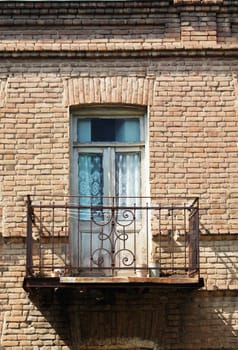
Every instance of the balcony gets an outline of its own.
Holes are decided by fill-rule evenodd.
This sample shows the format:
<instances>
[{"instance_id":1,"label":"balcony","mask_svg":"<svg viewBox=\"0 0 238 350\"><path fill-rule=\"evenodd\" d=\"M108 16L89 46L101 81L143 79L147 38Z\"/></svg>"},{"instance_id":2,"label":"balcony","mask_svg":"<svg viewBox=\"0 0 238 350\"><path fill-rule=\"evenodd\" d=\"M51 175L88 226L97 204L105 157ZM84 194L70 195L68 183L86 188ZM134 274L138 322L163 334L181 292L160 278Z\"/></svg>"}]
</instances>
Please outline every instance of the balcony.
<instances>
[{"instance_id":1,"label":"balcony","mask_svg":"<svg viewBox=\"0 0 238 350\"><path fill-rule=\"evenodd\" d=\"M132 198L87 198L69 197L65 199L58 197L40 199L28 196L27 201L27 246L26 275L24 281L24 289L46 287L53 288L83 286L117 287L128 286L171 286L198 287L202 285L199 276L199 203L198 198Z\"/></svg>"}]
</instances>

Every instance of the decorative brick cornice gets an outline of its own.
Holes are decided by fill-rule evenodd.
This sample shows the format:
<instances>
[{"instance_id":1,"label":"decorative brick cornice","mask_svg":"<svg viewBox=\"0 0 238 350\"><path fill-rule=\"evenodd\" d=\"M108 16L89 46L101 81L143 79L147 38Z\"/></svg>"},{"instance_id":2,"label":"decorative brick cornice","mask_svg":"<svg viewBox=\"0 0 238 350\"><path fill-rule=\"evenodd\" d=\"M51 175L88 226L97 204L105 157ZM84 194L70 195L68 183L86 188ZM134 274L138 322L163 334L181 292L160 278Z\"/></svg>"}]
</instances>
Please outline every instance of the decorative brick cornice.
<instances>
[{"instance_id":1,"label":"decorative brick cornice","mask_svg":"<svg viewBox=\"0 0 238 350\"><path fill-rule=\"evenodd\" d=\"M122 59L135 58L145 58L168 57L233 57L238 58L238 47L230 47L226 48L218 47L220 48L208 49L210 48L200 49L193 48L169 49L159 49L155 50L151 49L145 49L125 50L121 49L109 50L42 50L9 51L5 50L0 52L1 58L21 58L25 59L30 58L50 58L54 59L59 58L71 59L78 58L84 59L105 58L118 58Z\"/></svg>"},{"instance_id":2,"label":"decorative brick cornice","mask_svg":"<svg viewBox=\"0 0 238 350\"><path fill-rule=\"evenodd\" d=\"M238 1L221 0L173 0L176 2L166 1L107 1L37 2L32 1L18 2L1 2L0 13L0 49L1 57L102 57L107 57L111 55L115 57L150 57L172 55L207 55L212 51L219 55L226 51L225 55L230 55L231 50L238 50L237 35L237 25ZM199 2L199 6L190 6Z\"/></svg>"}]
</instances>

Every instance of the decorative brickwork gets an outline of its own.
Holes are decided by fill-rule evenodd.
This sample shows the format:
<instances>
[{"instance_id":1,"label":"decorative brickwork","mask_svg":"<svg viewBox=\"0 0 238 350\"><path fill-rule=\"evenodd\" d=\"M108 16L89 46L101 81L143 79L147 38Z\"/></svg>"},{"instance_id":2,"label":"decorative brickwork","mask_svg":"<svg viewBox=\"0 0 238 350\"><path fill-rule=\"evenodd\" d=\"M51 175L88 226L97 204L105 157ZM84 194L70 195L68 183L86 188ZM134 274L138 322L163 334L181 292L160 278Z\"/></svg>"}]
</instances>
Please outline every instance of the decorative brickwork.
<instances>
[{"instance_id":1,"label":"decorative brickwork","mask_svg":"<svg viewBox=\"0 0 238 350\"><path fill-rule=\"evenodd\" d=\"M152 105L152 102L154 90L154 81L153 77L149 78L124 76L110 76L109 74L105 77L85 77L83 78L66 80L65 85L65 104L68 106L83 104L112 104L110 103L119 104L132 104L145 106Z\"/></svg>"}]
</instances>

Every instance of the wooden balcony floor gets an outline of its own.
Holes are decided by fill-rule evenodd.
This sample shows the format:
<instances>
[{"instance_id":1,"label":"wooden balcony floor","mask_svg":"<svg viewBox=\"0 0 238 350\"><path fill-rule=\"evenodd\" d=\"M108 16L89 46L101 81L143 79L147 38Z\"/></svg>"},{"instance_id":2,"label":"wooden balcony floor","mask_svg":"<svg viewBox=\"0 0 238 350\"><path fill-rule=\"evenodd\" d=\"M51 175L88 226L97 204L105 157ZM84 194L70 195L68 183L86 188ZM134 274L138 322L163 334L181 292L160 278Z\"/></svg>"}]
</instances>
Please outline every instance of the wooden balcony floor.
<instances>
[{"instance_id":1,"label":"wooden balcony floor","mask_svg":"<svg viewBox=\"0 0 238 350\"><path fill-rule=\"evenodd\" d=\"M132 287L145 288L165 287L170 288L193 288L195 289L203 287L203 279L198 277L180 276L174 276L176 275L168 277L127 277L123 276L117 277L52 277L27 277L24 279L23 288L27 291L36 288L80 288L84 287L91 288L128 288Z\"/></svg>"}]
</instances>

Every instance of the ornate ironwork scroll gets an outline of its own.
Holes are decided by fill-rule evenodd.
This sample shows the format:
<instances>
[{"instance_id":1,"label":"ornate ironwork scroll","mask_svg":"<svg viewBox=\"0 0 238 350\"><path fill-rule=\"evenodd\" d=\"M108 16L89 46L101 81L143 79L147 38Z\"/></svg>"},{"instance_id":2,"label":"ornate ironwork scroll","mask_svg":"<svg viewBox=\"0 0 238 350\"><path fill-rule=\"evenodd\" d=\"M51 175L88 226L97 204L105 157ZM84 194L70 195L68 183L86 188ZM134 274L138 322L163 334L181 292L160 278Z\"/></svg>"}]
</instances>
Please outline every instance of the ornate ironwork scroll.
<instances>
[{"instance_id":1,"label":"ornate ironwork scroll","mask_svg":"<svg viewBox=\"0 0 238 350\"><path fill-rule=\"evenodd\" d=\"M91 260L93 265L99 267L105 267L105 261L109 261L110 266L106 266L111 268L113 270L117 268L126 268L133 267L136 261L136 232L135 228L136 219L135 210L124 208L112 208L111 210L105 211L92 210L91 215L91 219L94 226L100 228L98 236L99 247L91 251Z\"/></svg>"}]
</instances>

